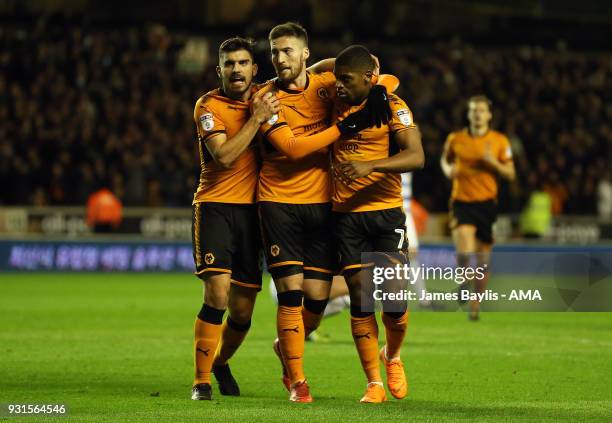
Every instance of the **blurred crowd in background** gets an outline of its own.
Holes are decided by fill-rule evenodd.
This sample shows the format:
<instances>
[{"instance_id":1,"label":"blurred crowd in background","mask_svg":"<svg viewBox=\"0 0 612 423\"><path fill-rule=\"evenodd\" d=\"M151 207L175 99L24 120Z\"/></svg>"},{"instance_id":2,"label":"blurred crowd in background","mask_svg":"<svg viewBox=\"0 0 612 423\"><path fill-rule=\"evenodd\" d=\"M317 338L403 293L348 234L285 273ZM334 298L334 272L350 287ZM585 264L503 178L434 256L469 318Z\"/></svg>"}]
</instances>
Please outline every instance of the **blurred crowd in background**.
<instances>
[{"instance_id":1,"label":"blurred crowd in background","mask_svg":"<svg viewBox=\"0 0 612 423\"><path fill-rule=\"evenodd\" d=\"M219 35L170 30L160 24L123 27L83 25L77 21L42 15L30 26L17 23L0 26L0 205L81 205L102 185L107 184L126 206L189 206L200 174L192 107L199 96L218 85L214 69ZM499 205L502 212L519 212L533 191L545 191L550 195L553 214L596 214L599 208L610 214L612 130L612 56L608 53L570 51L563 43L546 49L535 46L475 46L456 39L430 44L359 40L380 57L383 72L393 73L401 79L399 93L411 107L423 133L426 161L425 169L414 174L415 196L430 212L447 211L450 184L440 171L439 160L446 135L466 125L466 98L483 93L493 100L493 127L507 134L511 140L518 176L516 183L503 186ZM208 37L210 47L208 64L196 73L180 70L179 57L192 36ZM311 32L312 60L333 56L353 40L319 39ZM264 28L253 28L248 35L259 37L257 61L268 62ZM262 77L272 77L270 63L262 63Z\"/></svg>"},{"instance_id":2,"label":"blurred crowd in background","mask_svg":"<svg viewBox=\"0 0 612 423\"><path fill-rule=\"evenodd\" d=\"M438 159L442 152L442 142L450 131L466 126L466 97L484 92L493 102L493 117L492 127L505 133L511 141L518 178L512 186L505 186L501 193L500 204L503 211L518 211L531 191L540 190L548 192L551 198L553 214L593 214L597 213L598 185L603 182L610 185L610 154L612 150L612 56L608 54L580 54L564 51L562 47L555 51L548 51L535 47L521 47L501 49L479 48L451 42L434 46L422 55L414 53L396 57L389 62L389 68L406 83L405 96L414 109L422 131L427 160L425 171L416 180L416 193L433 192L429 206L439 210L448 198L446 193L430 189L445 183L438 167Z\"/></svg>"}]
</instances>

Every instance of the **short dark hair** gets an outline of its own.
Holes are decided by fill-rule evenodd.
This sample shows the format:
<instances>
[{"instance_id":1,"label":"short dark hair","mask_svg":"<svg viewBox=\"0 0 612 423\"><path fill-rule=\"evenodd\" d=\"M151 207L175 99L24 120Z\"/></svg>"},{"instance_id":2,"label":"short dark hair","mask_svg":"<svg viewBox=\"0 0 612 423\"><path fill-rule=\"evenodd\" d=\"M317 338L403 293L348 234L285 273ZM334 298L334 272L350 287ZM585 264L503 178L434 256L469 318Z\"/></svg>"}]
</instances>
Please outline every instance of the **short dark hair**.
<instances>
[{"instance_id":1,"label":"short dark hair","mask_svg":"<svg viewBox=\"0 0 612 423\"><path fill-rule=\"evenodd\" d=\"M275 26L269 33L269 41L285 36L294 37L300 39L304 41L305 45L308 45L308 37L306 29L299 24L294 22L288 22Z\"/></svg>"},{"instance_id":2,"label":"short dark hair","mask_svg":"<svg viewBox=\"0 0 612 423\"><path fill-rule=\"evenodd\" d=\"M480 94L479 95L475 95L469 98L467 103L469 106L469 103L474 102L481 102L486 103L490 111L492 111L492 102L487 96Z\"/></svg>"},{"instance_id":3,"label":"short dark hair","mask_svg":"<svg viewBox=\"0 0 612 423\"><path fill-rule=\"evenodd\" d=\"M245 50L250 54L252 61L254 58L254 42L250 39L245 38L236 36L225 40L221 44L219 48L219 59L223 53L227 53L241 50Z\"/></svg>"},{"instance_id":4,"label":"short dark hair","mask_svg":"<svg viewBox=\"0 0 612 423\"><path fill-rule=\"evenodd\" d=\"M364 45L351 45L339 53L336 58L335 63L336 66L345 66L351 69L357 70L372 71L375 67L375 63L369 50Z\"/></svg>"}]
</instances>

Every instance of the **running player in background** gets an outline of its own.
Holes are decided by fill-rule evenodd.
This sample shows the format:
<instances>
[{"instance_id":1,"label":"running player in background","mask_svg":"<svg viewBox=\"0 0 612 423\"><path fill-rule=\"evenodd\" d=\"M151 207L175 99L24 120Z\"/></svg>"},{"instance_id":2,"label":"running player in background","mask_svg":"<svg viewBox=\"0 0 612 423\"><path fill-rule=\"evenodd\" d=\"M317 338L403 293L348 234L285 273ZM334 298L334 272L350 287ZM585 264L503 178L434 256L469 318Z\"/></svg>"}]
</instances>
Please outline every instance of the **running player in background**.
<instances>
[{"instance_id":1,"label":"running player in background","mask_svg":"<svg viewBox=\"0 0 612 423\"><path fill-rule=\"evenodd\" d=\"M279 111L279 102L273 95L255 96L252 102L252 113L249 112L253 90L253 79L257 72L257 65L253 63L253 49L250 41L242 38L231 38L220 44L217 71L222 86L202 96L196 103L194 111L201 165L200 183L193 199L193 249L197 276L204 281L204 302L195 322L194 349L195 375L192 392L192 400L211 400L211 371L215 373L222 395L239 395L240 391L227 363L243 341L249 329L257 292L261 289L262 276L259 259L261 250L259 226L255 201L259 165L255 146L252 142L262 123ZM229 307L229 315L223 324L223 315Z\"/></svg>"},{"instance_id":2,"label":"running player in background","mask_svg":"<svg viewBox=\"0 0 612 423\"><path fill-rule=\"evenodd\" d=\"M450 204L450 223L457 256L457 265L461 267L471 266L471 255L476 254L477 265L488 269L493 242L493 227L497 214L498 177L512 181L515 177L515 171L509 139L501 133L493 130L489 127L492 117L491 102L487 97L480 95L472 97L468 100L468 114L469 128L451 133L447 138L441 161L442 170L453 183ZM472 288L479 294L485 291L489 275L486 271L485 277L464 283L460 288L460 292L469 289L469 284L473 282ZM469 318L474 321L479 319L480 302L471 300Z\"/></svg>"}]
</instances>

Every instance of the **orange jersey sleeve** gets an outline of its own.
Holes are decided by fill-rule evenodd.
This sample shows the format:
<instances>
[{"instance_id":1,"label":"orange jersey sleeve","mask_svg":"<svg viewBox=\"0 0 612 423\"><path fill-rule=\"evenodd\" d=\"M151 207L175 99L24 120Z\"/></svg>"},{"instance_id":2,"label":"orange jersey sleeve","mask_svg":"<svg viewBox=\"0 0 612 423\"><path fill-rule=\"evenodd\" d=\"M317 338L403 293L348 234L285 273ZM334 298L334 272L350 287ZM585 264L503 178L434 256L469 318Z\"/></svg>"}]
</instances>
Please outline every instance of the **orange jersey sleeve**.
<instances>
[{"instance_id":1,"label":"orange jersey sleeve","mask_svg":"<svg viewBox=\"0 0 612 423\"><path fill-rule=\"evenodd\" d=\"M226 127L220 111L215 110L214 103L210 98L203 96L196 103L194 110L194 119L196 124L196 128L199 136L202 141L206 141L213 136L217 134L226 133Z\"/></svg>"},{"instance_id":2,"label":"orange jersey sleeve","mask_svg":"<svg viewBox=\"0 0 612 423\"><path fill-rule=\"evenodd\" d=\"M375 81L377 85L382 85L386 88L388 93L392 93L396 91L400 84L399 80L396 76L389 74L382 74L377 77Z\"/></svg>"},{"instance_id":3,"label":"orange jersey sleeve","mask_svg":"<svg viewBox=\"0 0 612 423\"><path fill-rule=\"evenodd\" d=\"M389 123L389 128L391 133L395 133L407 129L416 128L412 112L403 100L394 94L389 94L389 102L392 113L392 117Z\"/></svg>"},{"instance_id":4,"label":"orange jersey sleeve","mask_svg":"<svg viewBox=\"0 0 612 423\"><path fill-rule=\"evenodd\" d=\"M248 103L227 98L217 89L206 94L197 101L194 110L194 119L198 136L198 144L201 168L199 185L194 196L193 202L215 202L241 204L254 203L257 185L258 161L255 143L246 149L229 168L225 168L215 162L205 144L216 135L223 134L228 140L238 133L250 116Z\"/></svg>"},{"instance_id":5,"label":"orange jersey sleeve","mask_svg":"<svg viewBox=\"0 0 612 423\"><path fill-rule=\"evenodd\" d=\"M512 152L510 142L506 136L500 133L499 140L499 149L498 160L502 163L506 163L512 160L513 156L512 157Z\"/></svg>"},{"instance_id":6,"label":"orange jersey sleeve","mask_svg":"<svg viewBox=\"0 0 612 423\"><path fill-rule=\"evenodd\" d=\"M335 125L319 133L313 135L300 137L296 138L288 125L283 125L267 135L267 138L276 149L280 151L292 160L296 160L308 155L325 147L331 144L340 138L341 134L339 130Z\"/></svg>"}]
</instances>

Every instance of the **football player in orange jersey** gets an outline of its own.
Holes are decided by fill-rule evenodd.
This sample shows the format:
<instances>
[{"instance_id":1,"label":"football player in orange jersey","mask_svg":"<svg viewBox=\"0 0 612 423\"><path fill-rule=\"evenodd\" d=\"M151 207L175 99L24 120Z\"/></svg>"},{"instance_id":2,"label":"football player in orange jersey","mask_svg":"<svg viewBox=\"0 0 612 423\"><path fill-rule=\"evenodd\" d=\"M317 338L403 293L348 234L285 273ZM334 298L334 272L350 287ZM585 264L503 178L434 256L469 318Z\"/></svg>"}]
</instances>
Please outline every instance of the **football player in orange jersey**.
<instances>
[{"instance_id":1,"label":"football player in orange jersey","mask_svg":"<svg viewBox=\"0 0 612 423\"><path fill-rule=\"evenodd\" d=\"M378 351L378 327L374 313L367 305L372 299L362 297L372 290L361 283L374 283L371 277L372 263L362 263L362 253L375 251L386 257L392 252L404 261L408 249L400 174L422 168L425 162L420 133L405 102L394 94L389 94L389 102L393 115L388 124L363 130L357 135L337 141L333 147L333 165L336 176L333 187L334 235L340 258L342 271L348 284L351 301L351 331L368 384L361 402L378 403L387 400L379 368L379 358L386 368L387 387L395 398L402 399L408 394L408 385L400 355L400 349L407 330L408 314L406 301L383 303L382 321L385 327L386 344ZM372 72L374 65L368 50L363 46L355 45L347 48L337 56L335 64L336 87L339 100L336 104L335 117L341 119L361 108L372 89Z\"/></svg>"},{"instance_id":2,"label":"football player in orange jersey","mask_svg":"<svg viewBox=\"0 0 612 423\"><path fill-rule=\"evenodd\" d=\"M498 177L512 181L515 177L515 171L510 144L506 136L499 132L492 130L489 125L492 118L491 102L486 96L478 95L468 99L468 112L469 128L451 133L447 138L441 160L441 166L444 173L453 183L450 205L451 215L450 225L456 250L458 267L470 266L471 256L475 254L477 265L485 268L485 278L473 280L473 289L480 294L485 291L488 278L488 266L493 243L492 226L496 219L497 209ZM474 321L479 320L480 303L474 300L470 302L469 318ZM463 296L469 295L469 281L460 286L459 293Z\"/></svg>"},{"instance_id":3,"label":"football player in orange jersey","mask_svg":"<svg viewBox=\"0 0 612 423\"><path fill-rule=\"evenodd\" d=\"M407 328L407 315L406 303L396 304L397 310L385 310L383 321L387 330L387 344L379 354L376 320L372 311L362 309L360 294L360 280L362 273L361 253L375 249L387 252L403 251L406 242L400 178L398 173L422 167L423 157L419 131L412 121L411 112L402 100L392 94L386 99L387 107L396 113L388 125L365 125L360 133L347 133L344 128L358 126L356 116L368 109L369 95L374 88L374 61L364 46L352 46L339 55L336 62L337 87L340 101L335 101L335 115L340 119L335 125L315 135L296 137L283 119L284 110L280 112L274 129L268 123L261 126L267 133L267 139L276 148L291 158L297 159L335 141L333 158L340 180L334 186L333 192L335 225L333 229L344 272L351 287L351 320L354 337L369 383L362 402L383 402L386 398L378 367L379 356L385 365L389 389L395 398L403 398L407 393L407 383L399 355L400 346ZM390 150L403 150L390 156Z\"/></svg>"},{"instance_id":4,"label":"football player in orange jersey","mask_svg":"<svg viewBox=\"0 0 612 423\"><path fill-rule=\"evenodd\" d=\"M256 295L261 288L262 278L260 262L260 233L255 201L259 164L253 140L261 124L280 110L278 100L272 95L254 96L253 78L257 72L257 65L253 63L253 49L250 41L242 38L231 38L220 44L217 71L222 86L206 94L197 101L194 111L201 165L200 183L193 199L193 249L197 275L204 281L204 303L196 319L194 348L195 376L191 398L195 400L211 400L211 372L215 373L222 395L239 395L240 391L227 363L244 339L250 326ZM227 308L230 314L223 323L223 316Z\"/></svg>"},{"instance_id":5,"label":"football player in orange jersey","mask_svg":"<svg viewBox=\"0 0 612 423\"><path fill-rule=\"evenodd\" d=\"M328 147L321 148L296 160L280 152L270 140L274 133L288 126L296 137L316 138L329 127L332 112L335 78L331 72L316 74L307 71L306 62L309 56L308 39L305 29L295 23L286 23L272 28L269 38L273 62L278 78L264 86L263 91L275 93L281 104L282 119L277 115L263 126L263 162L259 180L258 200L266 258L278 292L277 339L273 345L284 367L283 382L290 392L290 401L311 403L312 399L303 369L304 340L306 335L318 326L328 299L331 281L336 268L331 229L331 198ZM351 123L332 128L338 134L371 126L369 118L384 120L388 104L385 111L370 107L363 112L347 118ZM381 86L375 93L386 98L386 93Z\"/></svg>"}]
</instances>

